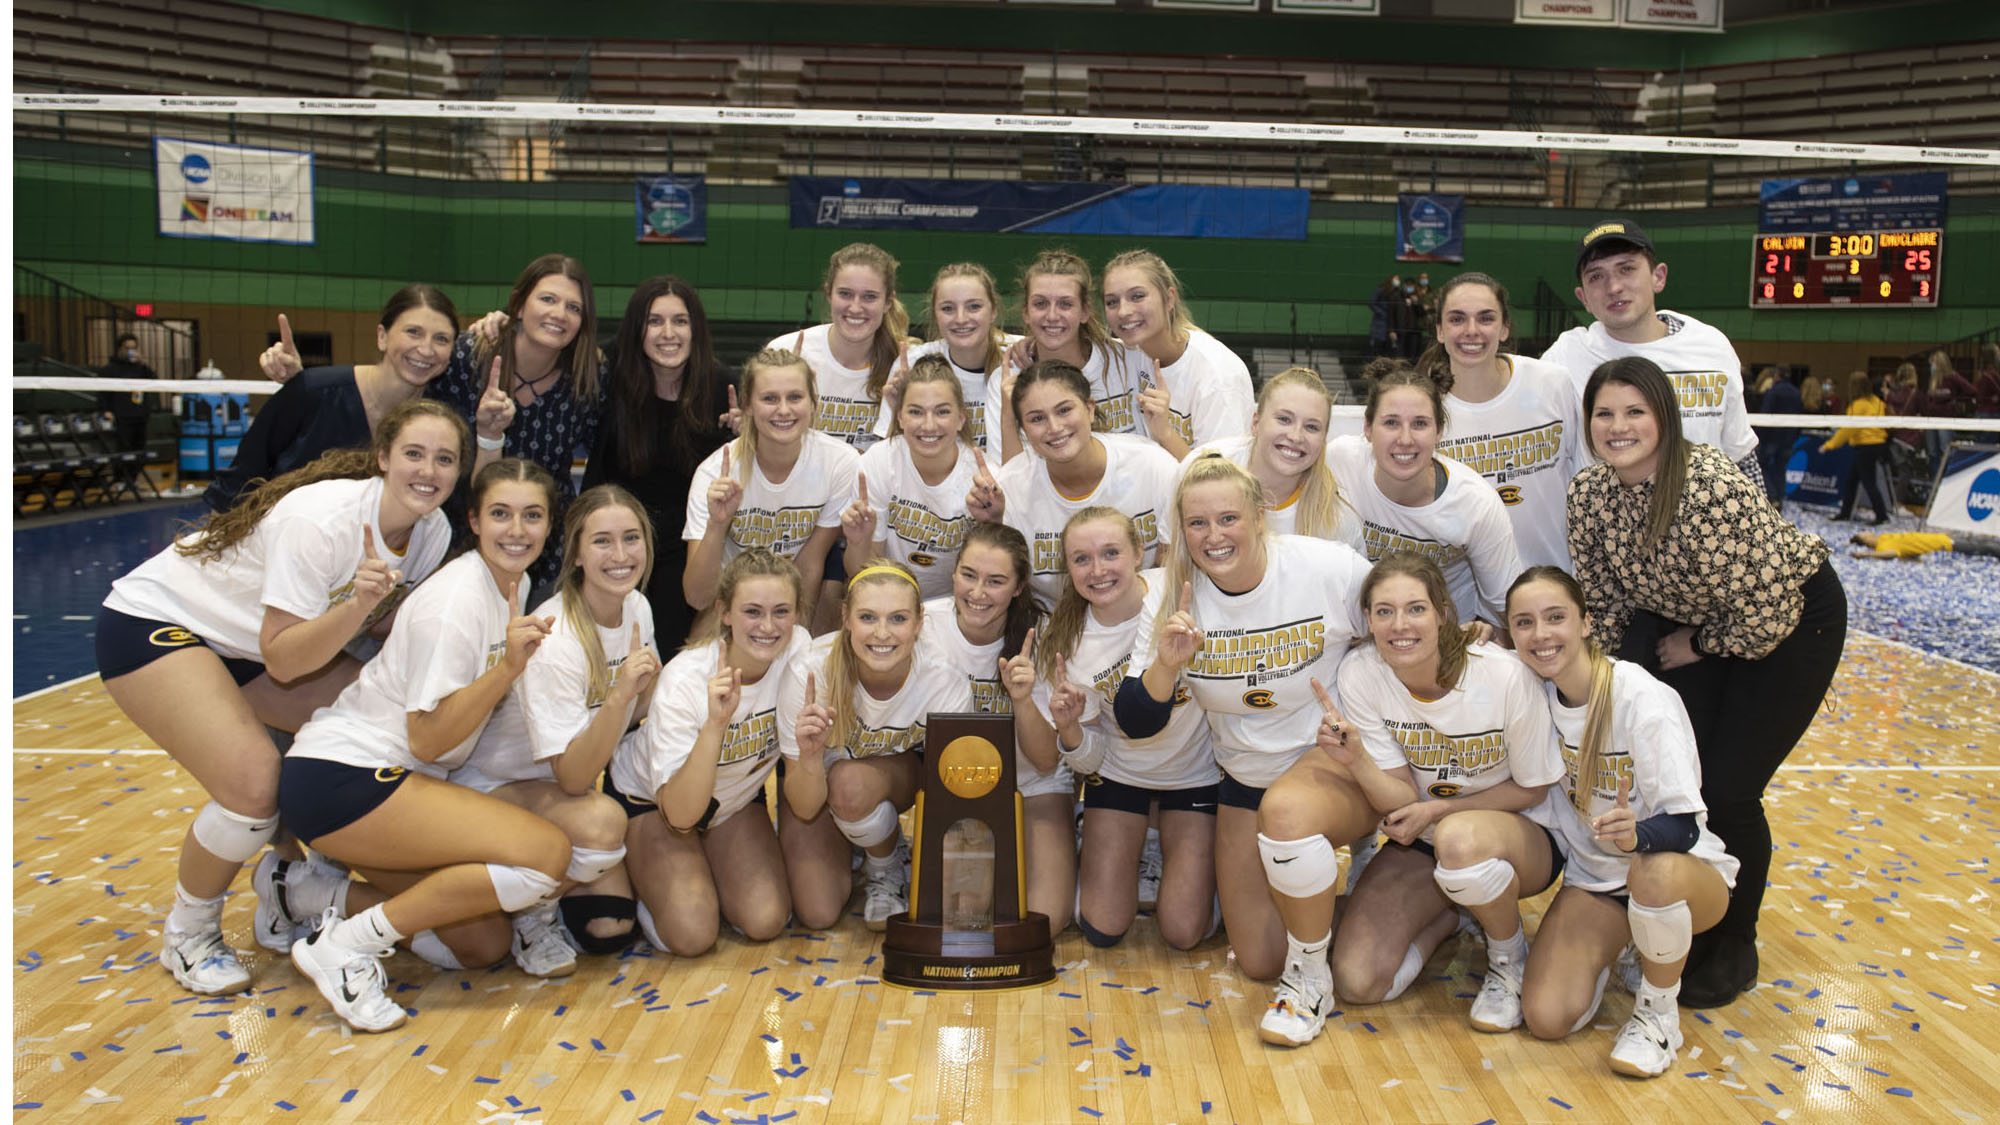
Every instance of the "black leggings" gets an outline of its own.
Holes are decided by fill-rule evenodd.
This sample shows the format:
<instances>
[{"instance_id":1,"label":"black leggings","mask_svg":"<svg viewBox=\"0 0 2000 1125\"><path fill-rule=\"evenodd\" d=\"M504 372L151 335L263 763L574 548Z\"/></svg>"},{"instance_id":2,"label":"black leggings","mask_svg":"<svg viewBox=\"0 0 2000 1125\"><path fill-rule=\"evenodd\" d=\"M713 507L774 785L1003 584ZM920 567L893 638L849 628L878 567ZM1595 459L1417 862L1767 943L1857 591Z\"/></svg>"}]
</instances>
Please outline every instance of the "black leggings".
<instances>
[{"instance_id":1,"label":"black leggings","mask_svg":"<svg viewBox=\"0 0 2000 1125\"><path fill-rule=\"evenodd\" d=\"M1886 443L1855 446L1847 478L1843 484L1838 518L1846 518L1854 513L1858 488L1865 487L1877 519L1887 519L1888 511L1879 482L1880 468L1888 448Z\"/></svg>"},{"instance_id":2,"label":"black leggings","mask_svg":"<svg viewBox=\"0 0 2000 1125\"><path fill-rule=\"evenodd\" d=\"M1642 665L1679 693L1692 721L1701 762L1707 823L1742 865L1728 909L1714 932L1753 939L1771 862L1772 838L1761 800L1766 785L1810 725L1840 663L1847 626L1847 601L1831 563L1825 563L1801 588L1804 604L1798 626L1772 652L1757 660L1710 656L1678 669L1660 672L1653 642L1678 625L1641 612L1623 638L1619 655Z\"/></svg>"}]
</instances>

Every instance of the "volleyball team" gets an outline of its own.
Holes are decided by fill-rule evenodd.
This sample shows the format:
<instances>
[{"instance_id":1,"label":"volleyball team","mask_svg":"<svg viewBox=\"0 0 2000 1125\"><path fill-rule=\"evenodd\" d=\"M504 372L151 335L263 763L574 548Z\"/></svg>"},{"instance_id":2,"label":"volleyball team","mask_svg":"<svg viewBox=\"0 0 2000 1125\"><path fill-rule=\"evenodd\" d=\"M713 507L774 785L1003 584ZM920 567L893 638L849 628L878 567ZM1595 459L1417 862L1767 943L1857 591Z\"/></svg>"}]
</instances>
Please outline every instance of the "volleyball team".
<instances>
[{"instance_id":1,"label":"volleyball team","mask_svg":"<svg viewBox=\"0 0 2000 1125\"><path fill-rule=\"evenodd\" d=\"M925 301L930 341L910 341L892 256L864 243L834 253L824 279L830 322L777 338L724 378L697 291L675 277L639 285L602 360L589 275L558 254L531 262L502 310L462 330L448 298L426 285L399 290L380 319L378 363L302 371L287 326L261 363L284 386L262 410L206 521L114 584L97 629L100 668L111 697L208 791L183 846L161 961L192 992L237 992L252 979L220 931L224 897L239 868L254 861L255 940L290 956L352 1027L379 1032L408 1018L385 990L381 961L398 945L445 969L515 962L542 977L641 939L681 957L705 953L726 925L750 942L838 924L853 898L871 930L907 908L909 857L898 819L914 803L928 715L976 710L1014 715L1029 907L1103 948L1121 943L1144 903L1168 946L1187 950L1224 928L1241 973L1275 985L1259 1034L1278 1046L1310 1043L1334 1006L1393 1002L1454 932L1484 934L1488 968L1467 1016L1475 1029L1559 1039L1587 1026L1614 976L1637 1000L1609 1055L1619 1073L1660 1075L1681 1045L1677 1005L1720 1006L1757 979L1756 922L1772 850L1761 791L1810 721L1838 664L1846 614L1825 548L1764 503L1732 351L1714 329L1655 307L1667 270L1638 226L1612 220L1581 240L1578 295L1597 320L1537 359L1510 353L1507 291L1490 275L1464 272L1441 286L1437 339L1419 359L1371 365L1363 435L1329 437L1334 395L1304 367L1253 384L1243 362L1195 323L1173 270L1143 249L1091 266L1061 249L1036 254L1012 294L1020 334L1003 330L1000 286L975 263L939 269ZM1530 945L1517 905L1561 882ZM568 471L576 449L591 451L580 496Z\"/></svg>"}]
</instances>

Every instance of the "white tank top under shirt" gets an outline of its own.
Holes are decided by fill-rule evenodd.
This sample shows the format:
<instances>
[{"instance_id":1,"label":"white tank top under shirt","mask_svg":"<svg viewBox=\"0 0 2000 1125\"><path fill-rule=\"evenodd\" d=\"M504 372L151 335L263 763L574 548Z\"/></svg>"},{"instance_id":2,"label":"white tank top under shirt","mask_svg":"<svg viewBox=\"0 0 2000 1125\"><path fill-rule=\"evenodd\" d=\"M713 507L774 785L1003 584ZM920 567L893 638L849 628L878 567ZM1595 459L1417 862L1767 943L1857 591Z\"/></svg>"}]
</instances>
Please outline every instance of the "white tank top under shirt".
<instances>
[{"instance_id":1,"label":"white tank top under shirt","mask_svg":"<svg viewBox=\"0 0 2000 1125\"><path fill-rule=\"evenodd\" d=\"M881 400L867 392L871 367L847 368L834 358L828 341L833 325L822 324L773 338L766 347L792 351L800 355L813 373L817 402L813 427L859 450L864 449L878 440L877 424L883 412Z\"/></svg>"},{"instance_id":2,"label":"white tank top under shirt","mask_svg":"<svg viewBox=\"0 0 2000 1125\"><path fill-rule=\"evenodd\" d=\"M1435 561L1446 578L1459 622L1467 623L1481 616L1494 623L1504 622L1505 592L1523 568L1505 506L1493 486L1468 466L1439 455L1435 460L1446 469L1447 481L1442 495L1422 506L1407 506L1388 499L1374 481L1375 463L1372 448L1365 438L1342 436L1329 440L1325 456L1343 494L1360 516L1367 555L1372 563L1394 552L1413 552Z\"/></svg>"},{"instance_id":3,"label":"white tank top under shirt","mask_svg":"<svg viewBox=\"0 0 2000 1125\"><path fill-rule=\"evenodd\" d=\"M972 712L972 692L964 675L956 669L914 657L904 683L888 699L878 699L857 683L852 698L833 701L835 708L852 710L857 729L849 745L827 745L823 759L828 765L846 758L871 757L922 749L929 715L934 712ZM824 700L831 686L826 663L835 643L846 643L844 631L838 630L814 639L808 650L788 663L779 701L778 726L780 751L788 758L796 759L800 753L796 732L797 718L806 703L805 680L810 671Z\"/></svg>"},{"instance_id":4,"label":"white tank top under shirt","mask_svg":"<svg viewBox=\"0 0 2000 1125\"><path fill-rule=\"evenodd\" d=\"M621 743L610 767L610 779L618 791L638 801L657 802L659 789L670 781L686 763L709 718L708 684L718 671L723 647L719 639L681 652L665 666L654 687L647 720L636 738ZM788 666L812 643L808 631L796 625L787 646L755 684L741 684L739 700L719 747L713 797L718 807L709 823L712 828L751 803L777 762L779 700Z\"/></svg>"},{"instance_id":5,"label":"white tank top under shirt","mask_svg":"<svg viewBox=\"0 0 2000 1125\"><path fill-rule=\"evenodd\" d=\"M403 572L401 582L374 608L358 633L390 614L420 582L438 568L452 539L448 520L436 509L418 520L402 553L389 550L379 521L384 481L380 476L361 480L329 480L296 488L280 500L246 537L213 563L182 555L171 545L114 582L104 606L129 616L172 623L196 634L224 657L261 661L260 635L266 606L309 621L353 597L353 578L363 559L363 528L370 530L378 557Z\"/></svg>"},{"instance_id":6,"label":"white tank top under shirt","mask_svg":"<svg viewBox=\"0 0 2000 1125\"><path fill-rule=\"evenodd\" d=\"M809 430L793 468L783 483L770 483L754 460L736 512L731 519L721 560L724 564L749 547L764 547L784 557L795 558L819 527L840 527L842 510L855 498L859 455L835 438ZM688 495L683 539L698 542L707 531L709 515L706 491L719 478L723 451L730 452L732 473L739 473L745 451L739 438L707 457L696 470Z\"/></svg>"},{"instance_id":7,"label":"white tank top under shirt","mask_svg":"<svg viewBox=\"0 0 2000 1125\"><path fill-rule=\"evenodd\" d=\"M1213 785L1221 779L1208 722L1191 691L1176 690L1170 720L1160 732L1145 739L1132 739L1117 726L1114 701L1144 630L1151 630L1153 619L1145 608L1124 622L1108 626L1097 618L1094 607L1086 607L1084 625L1073 652L1065 657L1068 678L1084 691L1085 703L1081 721L1086 737L1103 741L1105 752L1098 776L1146 790L1169 791ZM1038 676L1033 697L1040 712L1048 719L1053 684ZM1152 568L1139 576L1148 591L1163 584L1162 571Z\"/></svg>"},{"instance_id":8,"label":"white tank top under shirt","mask_svg":"<svg viewBox=\"0 0 2000 1125\"><path fill-rule=\"evenodd\" d=\"M1180 463L1179 474L1184 476L1194 461L1209 455L1220 455L1249 472L1253 439L1248 433L1201 443L1194 447ZM1333 534L1313 536L1342 543L1365 555L1360 516L1343 496L1337 504L1338 524ZM1265 508L1266 528L1273 535L1303 534L1298 531L1298 496L1296 492L1292 496L1280 498L1266 497L1267 501L1280 501L1277 506ZM1176 477L1176 491L1180 478Z\"/></svg>"},{"instance_id":9,"label":"white tank top under shirt","mask_svg":"<svg viewBox=\"0 0 2000 1125\"><path fill-rule=\"evenodd\" d=\"M1255 395L1249 371L1240 358L1218 339L1202 330L1194 328L1179 360L1158 368L1158 378L1169 394L1168 413L1175 431L1189 446L1247 433L1255 410ZM1154 383L1155 366L1149 357L1138 354L1138 381L1142 391ZM1140 432L1147 433L1142 412Z\"/></svg>"},{"instance_id":10,"label":"white tank top under shirt","mask_svg":"<svg viewBox=\"0 0 2000 1125\"><path fill-rule=\"evenodd\" d=\"M1378 767L1390 773L1408 766L1420 802L1472 795L1511 779L1527 789L1559 782L1563 766L1553 725L1536 676L1512 654L1490 643L1470 646L1458 683L1439 700L1420 700L1399 680L1371 642L1354 649L1341 668L1338 702L1344 719L1360 737L1362 747ZM1522 815L1547 828L1554 829L1553 804L1560 799L1550 792ZM1430 842L1434 829L1427 829L1421 838Z\"/></svg>"},{"instance_id":11,"label":"white tank top under shirt","mask_svg":"<svg viewBox=\"0 0 2000 1125\"><path fill-rule=\"evenodd\" d=\"M1759 442L1749 423L1739 360L1728 338L1719 330L1685 314L1661 310L1655 314L1668 331L1662 339L1633 345L1612 338L1600 322L1567 330L1541 357L1567 370L1579 400L1592 372L1605 361L1637 355L1655 362L1673 384L1679 396L1684 436L1690 441L1717 446L1738 463L1755 452Z\"/></svg>"},{"instance_id":12,"label":"white tank top under shirt","mask_svg":"<svg viewBox=\"0 0 2000 1125\"><path fill-rule=\"evenodd\" d=\"M1524 564L1571 567L1567 547L1566 502L1568 481L1589 459L1585 449L1580 401L1566 371L1553 364L1512 354L1501 356L1511 367L1511 375L1500 395L1479 404L1448 395L1447 424L1435 452L1473 469L1494 486L1505 508Z\"/></svg>"},{"instance_id":13,"label":"white tank top under shirt","mask_svg":"<svg viewBox=\"0 0 2000 1125\"><path fill-rule=\"evenodd\" d=\"M1694 813L1700 833L1690 854L1712 866L1732 888L1740 865L1706 824L1706 808L1700 794L1701 772L1695 735L1679 695L1635 664L1615 661L1611 697L1612 719L1605 746L1600 751L1586 812L1579 813L1569 795L1574 793L1587 708L1564 706L1552 681L1542 683L1560 739L1565 769L1552 825L1565 856L1564 882L1591 891L1616 892L1626 887L1630 856L1596 839L1589 822L1615 808L1619 781L1629 781L1628 804L1637 822L1661 813Z\"/></svg>"},{"instance_id":14,"label":"white tank top under shirt","mask_svg":"<svg viewBox=\"0 0 2000 1125\"><path fill-rule=\"evenodd\" d=\"M975 447L996 454L1000 446L996 436L989 445L989 434L998 434L1000 426L1000 368L991 371L961 367L951 355L948 342L941 338L910 348L906 357L912 366L920 358L930 355L940 355L950 363L961 384L967 411L965 436ZM886 407L877 427L877 437L887 438L890 433ZM1003 334L1000 346L1003 351L1021 339L1019 335Z\"/></svg>"},{"instance_id":15,"label":"white tank top under shirt","mask_svg":"<svg viewBox=\"0 0 2000 1125\"><path fill-rule=\"evenodd\" d=\"M533 609L534 616L555 619L554 627L533 652L521 676L497 706L466 763L451 779L483 791L516 781L555 780L549 760L562 752L597 717L605 698L587 696L588 674L585 650L564 610L560 593ZM650 604L642 591L633 590L622 599L619 621L610 627L594 625L608 674L607 687L615 683L630 650L632 626L638 623L644 645L655 644ZM620 738L633 738L637 733L627 731Z\"/></svg>"},{"instance_id":16,"label":"white tank top under shirt","mask_svg":"<svg viewBox=\"0 0 2000 1125\"><path fill-rule=\"evenodd\" d=\"M441 779L466 761L491 715L483 716L473 731L455 747L430 762L419 761L410 751L408 717L411 712L428 712L504 659L508 624L524 611L525 577L512 604L504 597L479 552L469 551L444 566L409 597L381 651L330 706L320 708L297 734L288 756L336 761L363 768L401 768Z\"/></svg>"},{"instance_id":17,"label":"white tank top under shirt","mask_svg":"<svg viewBox=\"0 0 2000 1125\"><path fill-rule=\"evenodd\" d=\"M1265 577L1256 588L1241 594L1226 594L1199 571L1192 579L1194 616L1206 639L1180 678L1209 721L1218 766L1237 782L1257 789L1272 785L1314 742L1323 711L1310 685L1314 678L1333 693L1341 660L1353 639L1367 635L1358 595L1369 564L1344 545L1298 536L1269 537ZM1129 677L1141 677L1158 656L1154 623L1164 598L1181 596L1160 583L1149 584Z\"/></svg>"},{"instance_id":18,"label":"white tank top under shirt","mask_svg":"<svg viewBox=\"0 0 2000 1125\"><path fill-rule=\"evenodd\" d=\"M965 505L976 471L975 460L963 444L956 446L958 457L950 472L935 486L926 483L912 458L907 436L900 435L875 445L861 455L858 468L868 481L870 504L877 512L876 543L884 556L909 568L917 578L922 597L929 598L951 593L952 572L972 522Z\"/></svg>"},{"instance_id":19,"label":"white tank top under shirt","mask_svg":"<svg viewBox=\"0 0 2000 1125\"><path fill-rule=\"evenodd\" d=\"M1072 515L1086 507L1107 506L1135 519L1143 552L1142 565L1151 566L1156 560L1158 546L1172 540L1169 516L1178 463L1160 447L1148 439L1126 434L1095 434L1107 453L1102 479L1092 494L1079 498L1065 497L1055 488L1045 462L1035 457L1017 457L998 469L994 476L1006 499L1003 523L1020 531L1028 541L1033 568L1032 589L1046 606L1059 596L1066 568L1061 549L1061 530Z\"/></svg>"},{"instance_id":20,"label":"white tank top under shirt","mask_svg":"<svg viewBox=\"0 0 2000 1125\"><path fill-rule=\"evenodd\" d=\"M946 596L924 602L924 623L918 645L919 663L934 663L964 674L971 694L972 710L983 713L1012 715L1014 711L1014 701L1001 681L998 666L1005 643L1005 636L985 644L974 644L965 637L956 619L954 597ZM1017 788L1030 795L1062 789L1074 792L1070 771L1059 762L1052 771L1039 771L1021 751L1016 743Z\"/></svg>"}]
</instances>

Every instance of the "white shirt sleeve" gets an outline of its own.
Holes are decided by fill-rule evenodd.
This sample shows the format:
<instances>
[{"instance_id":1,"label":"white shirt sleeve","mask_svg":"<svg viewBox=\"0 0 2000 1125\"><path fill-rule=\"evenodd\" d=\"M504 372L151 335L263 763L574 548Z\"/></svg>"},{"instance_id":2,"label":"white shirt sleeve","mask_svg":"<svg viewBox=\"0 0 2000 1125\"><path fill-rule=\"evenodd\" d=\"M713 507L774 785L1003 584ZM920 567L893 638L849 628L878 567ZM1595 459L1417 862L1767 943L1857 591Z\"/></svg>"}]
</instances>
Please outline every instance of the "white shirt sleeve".
<instances>
[{"instance_id":1,"label":"white shirt sleeve","mask_svg":"<svg viewBox=\"0 0 2000 1125\"><path fill-rule=\"evenodd\" d=\"M1382 685L1369 667L1371 652L1365 645L1350 652L1343 663L1338 680L1338 702L1343 720L1360 735L1363 747L1378 768L1391 773L1406 768L1409 763L1399 744L1386 728L1378 695Z\"/></svg>"},{"instance_id":2,"label":"white shirt sleeve","mask_svg":"<svg viewBox=\"0 0 2000 1125\"><path fill-rule=\"evenodd\" d=\"M395 628L414 628L421 631L407 650L413 665L405 697L405 711L415 713L431 712L448 696L469 685L486 671L486 642L481 633L477 616L460 600L451 607L462 611L418 620L400 620Z\"/></svg>"},{"instance_id":3,"label":"white shirt sleeve","mask_svg":"<svg viewBox=\"0 0 2000 1125\"><path fill-rule=\"evenodd\" d=\"M1537 676L1510 653L1496 653L1482 658L1499 661L1507 671L1505 731L1507 740L1509 776L1520 786L1530 788L1555 784L1564 777L1566 770L1561 753L1560 740Z\"/></svg>"},{"instance_id":4,"label":"white shirt sleeve","mask_svg":"<svg viewBox=\"0 0 2000 1125\"><path fill-rule=\"evenodd\" d=\"M531 755L538 762L563 753L571 741L589 725L592 716L586 702L588 678L584 648L576 638L562 631L545 638L532 655L516 687L528 731Z\"/></svg>"},{"instance_id":5,"label":"white shirt sleeve","mask_svg":"<svg viewBox=\"0 0 2000 1125\"><path fill-rule=\"evenodd\" d=\"M261 604L309 621L325 613L334 603L335 594L345 600L353 595L351 570L344 576L337 574L346 555L360 556L360 529L343 521L330 525L315 521L309 513L285 512L266 516L267 521L277 521L271 529L276 532L267 548L260 598ZM343 534L352 536L355 542L349 550L342 550L334 537Z\"/></svg>"}]
</instances>

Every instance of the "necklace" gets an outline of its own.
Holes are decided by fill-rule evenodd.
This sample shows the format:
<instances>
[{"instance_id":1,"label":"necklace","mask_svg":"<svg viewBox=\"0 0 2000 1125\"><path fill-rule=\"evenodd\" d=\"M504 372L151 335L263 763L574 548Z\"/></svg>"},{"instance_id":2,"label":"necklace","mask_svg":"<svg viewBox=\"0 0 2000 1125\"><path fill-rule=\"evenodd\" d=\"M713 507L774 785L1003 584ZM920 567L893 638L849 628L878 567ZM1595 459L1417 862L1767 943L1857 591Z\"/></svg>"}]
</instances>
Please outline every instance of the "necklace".
<instances>
[{"instance_id":1,"label":"necklace","mask_svg":"<svg viewBox=\"0 0 2000 1125\"><path fill-rule=\"evenodd\" d=\"M547 372L532 380L523 376L519 378L519 383L530 391L534 405L543 402L543 386L553 386L553 381L559 377L560 373L559 369L552 368Z\"/></svg>"}]
</instances>

